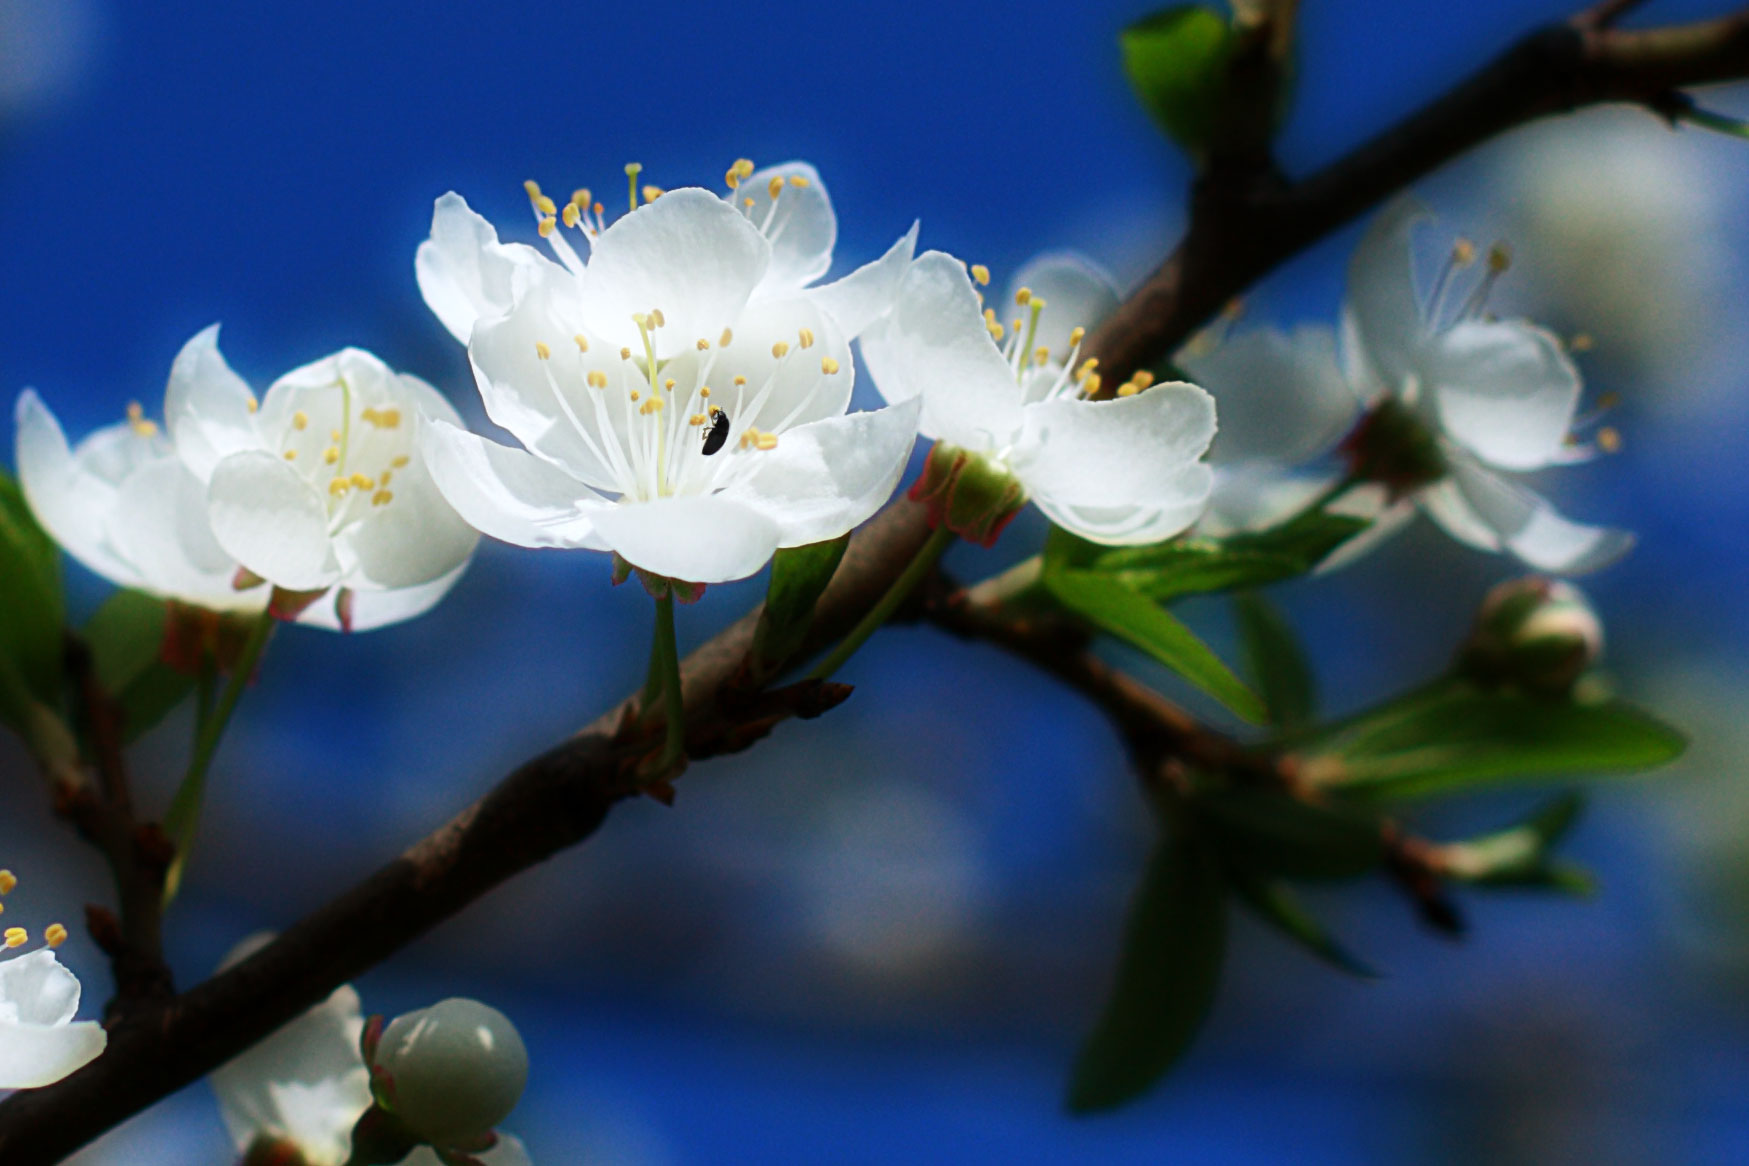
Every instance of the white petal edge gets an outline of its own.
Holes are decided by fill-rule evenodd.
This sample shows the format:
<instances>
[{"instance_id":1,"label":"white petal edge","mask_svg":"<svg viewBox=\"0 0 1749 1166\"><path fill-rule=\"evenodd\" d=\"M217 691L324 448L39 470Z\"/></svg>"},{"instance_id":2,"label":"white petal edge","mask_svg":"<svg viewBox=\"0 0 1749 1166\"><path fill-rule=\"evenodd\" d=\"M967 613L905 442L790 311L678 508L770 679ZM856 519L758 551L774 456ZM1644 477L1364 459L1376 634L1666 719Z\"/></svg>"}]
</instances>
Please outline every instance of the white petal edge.
<instances>
[{"instance_id":1,"label":"white petal edge","mask_svg":"<svg viewBox=\"0 0 1749 1166\"><path fill-rule=\"evenodd\" d=\"M87 472L76 460L57 420L32 389L20 394L15 409L15 463L21 488L32 512L49 535L67 552L91 570L122 587L140 587L144 582L138 571L106 543L104 517L115 501L115 487Z\"/></svg>"},{"instance_id":2,"label":"white petal edge","mask_svg":"<svg viewBox=\"0 0 1749 1166\"><path fill-rule=\"evenodd\" d=\"M1290 334L1273 328L1251 329L1230 337L1206 355L1180 355L1178 364L1215 398L1221 430L1210 457L1218 465L1255 460L1296 465L1326 453L1355 420L1355 400L1336 361L1334 335L1327 329L1303 325Z\"/></svg>"},{"instance_id":3,"label":"white petal edge","mask_svg":"<svg viewBox=\"0 0 1749 1166\"><path fill-rule=\"evenodd\" d=\"M349 591L351 607L350 632L362 632L388 626L418 617L440 602L467 571L471 559L444 576L424 585L382 591L357 589ZM343 631L336 608L340 596L337 590L304 610L295 621L301 625L333 631Z\"/></svg>"},{"instance_id":4,"label":"white petal edge","mask_svg":"<svg viewBox=\"0 0 1749 1166\"><path fill-rule=\"evenodd\" d=\"M36 1088L53 1084L78 1070L101 1054L107 1046L107 1033L96 1021L81 1021L55 1026L41 1026L0 1023L0 1089Z\"/></svg>"},{"instance_id":5,"label":"white petal edge","mask_svg":"<svg viewBox=\"0 0 1749 1166\"><path fill-rule=\"evenodd\" d=\"M1410 371L1413 355L1428 331L1413 272L1412 237L1416 226L1432 217L1419 201L1406 196L1397 198L1376 215L1364 233L1349 263L1346 308L1362 351L1350 357L1363 359L1393 392L1397 392Z\"/></svg>"},{"instance_id":6,"label":"white petal edge","mask_svg":"<svg viewBox=\"0 0 1749 1166\"><path fill-rule=\"evenodd\" d=\"M297 591L323 589L340 579L340 569L327 529L327 504L315 488L279 457L261 450L233 454L216 465L207 489L208 513L216 541L243 566L280 587Z\"/></svg>"},{"instance_id":7,"label":"white petal edge","mask_svg":"<svg viewBox=\"0 0 1749 1166\"><path fill-rule=\"evenodd\" d=\"M1092 331L1117 309L1121 296L1111 276L1085 255L1072 251L1045 252L1028 261L1011 280L1004 299L994 308L1005 323L1013 316L1026 317L1028 310L1016 304L1017 293L1023 287L1044 304L1032 347L1046 346L1059 362L1067 357L1071 332L1078 326Z\"/></svg>"},{"instance_id":8,"label":"white petal edge","mask_svg":"<svg viewBox=\"0 0 1749 1166\"><path fill-rule=\"evenodd\" d=\"M423 423L419 446L434 484L461 518L482 533L512 544L530 547L607 549L594 530L591 515L611 504L597 492L550 463L531 454L495 443L440 419Z\"/></svg>"},{"instance_id":9,"label":"white petal edge","mask_svg":"<svg viewBox=\"0 0 1749 1166\"><path fill-rule=\"evenodd\" d=\"M1633 548L1635 537L1625 530L1576 523L1564 517L1543 497L1480 466L1462 461L1453 463L1452 480L1478 521L1495 530L1501 547L1535 569L1561 575L1576 575L1594 572L1615 563Z\"/></svg>"},{"instance_id":10,"label":"white petal edge","mask_svg":"<svg viewBox=\"0 0 1749 1166\"><path fill-rule=\"evenodd\" d=\"M1542 467L1560 458L1583 387L1579 373L1553 334L1524 322L1465 321L1430 340L1417 363L1423 384L1430 391L1444 432L1486 462L1504 469L1528 470Z\"/></svg>"},{"instance_id":11,"label":"white petal edge","mask_svg":"<svg viewBox=\"0 0 1749 1166\"><path fill-rule=\"evenodd\" d=\"M603 509L595 515L595 530L613 550L633 565L663 577L695 583L716 583L745 578L758 572L776 551L784 536L783 526L754 507L724 497L694 495L615 505Z\"/></svg>"},{"instance_id":12,"label":"white petal edge","mask_svg":"<svg viewBox=\"0 0 1749 1166\"><path fill-rule=\"evenodd\" d=\"M419 246L415 259L416 280L427 305L456 339L466 344L478 319L503 315L512 307L517 269L551 264L534 249L520 244L501 245L494 227L470 208L463 197L452 191L435 200L430 237Z\"/></svg>"},{"instance_id":13,"label":"white petal edge","mask_svg":"<svg viewBox=\"0 0 1749 1166\"><path fill-rule=\"evenodd\" d=\"M1215 399L1196 385L1171 381L1130 397L1097 401L1061 399L1026 406L1023 434L1009 462L1029 493L1080 506L1116 507L1138 505L1168 508L1207 500L1212 475L1183 476L1184 470L1203 456L1216 432ZM1190 486L1201 492L1197 498L1178 497L1172 492Z\"/></svg>"},{"instance_id":14,"label":"white petal edge","mask_svg":"<svg viewBox=\"0 0 1749 1166\"><path fill-rule=\"evenodd\" d=\"M840 279L809 291L809 298L835 319L847 339L857 338L878 318L891 309L901 280L913 259L921 224L914 222L908 232L897 240L881 257L858 268Z\"/></svg>"},{"instance_id":15,"label":"white petal edge","mask_svg":"<svg viewBox=\"0 0 1749 1166\"><path fill-rule=\"evenodd\" d=\"M759 169L724 197L765 235L771 246L771 260L760 285L760 293L793 294L829 271L837 235L837 221L826 189L813 165L797 160ZM770 194L772 179L780 180L779 194L774 202ZM802 179L800 187L788 182L792 177Z\"/></svg>"},{"instance_id":16,"label":"white petal edge","mask_svg":"<svg viewBox=\"0 0 1749 1166\"><path fill-rule=\"evenodd\" d=\"M229 367L218 346L220 326L216 323L200 331L181 348L172 365L164 405L165 424L179 457L194 475L205 483L217 463L230 454L261 447L253 413L254 397L246 382Z\"/></svg>"}]
</instances>

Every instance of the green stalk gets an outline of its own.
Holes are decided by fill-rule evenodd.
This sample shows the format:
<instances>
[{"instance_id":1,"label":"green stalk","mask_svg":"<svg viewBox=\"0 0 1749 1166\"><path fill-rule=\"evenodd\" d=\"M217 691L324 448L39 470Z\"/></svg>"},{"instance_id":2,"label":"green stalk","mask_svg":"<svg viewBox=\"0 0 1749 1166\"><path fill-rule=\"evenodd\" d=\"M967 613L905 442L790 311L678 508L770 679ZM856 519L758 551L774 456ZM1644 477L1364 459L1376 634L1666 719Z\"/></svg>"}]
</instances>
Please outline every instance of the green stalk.
<instances>
[{"instance_id":1,"label":"green stalk","mask_svg":"<svg viewBox=\"0 0 1749 1166\"><path fill-rule=\"evenodd\" d=\"M670 589L656 600L656 614L651 665L659 673L665 709L665 736L663 749L654 772L664 777L683 760L685 749L685 728L674 613L674 598Z\"/></svg>"},{"instance_id":2,"label":"green stalk","mask_svg":"<svg viewBox=\"0 0 1749 1166\"><path fill-rule=\"evenodd\" d=\"M1697 108L1691 108L1679 113L1679 120L1728 136L1740 138L1749 138L1749 122L1725 116Z\"/></svg>"},{"instance_id":3,"label":"green stalk","mask_svg":"<svg viewBox=\"0 0 1749 1166\"><path fill-rule=\"evenodd\" d=\"M927 575L956 536L945 524L935 528L928 539L879 601L825 659L808 673L808 679L825 680L847 662L868 638L886 622L915 588Z\"/></svg>"},{"instance_id":4,"label":"green stalk","mask_svg":"<svg viewBox=\"0 0 1749 1166\"><path fill-rule=\"evenodd\" d=\"M244 689L254 674L276 622L269 613L260 615L235 663L227 684L207 716L202 718L188 769L175 794L164 822L165 829L175 845L175 855L167 872L164 891L164 902L167 907L177 893L198 826L207 774L220 741Z\"/></svg>"}]
</instances>

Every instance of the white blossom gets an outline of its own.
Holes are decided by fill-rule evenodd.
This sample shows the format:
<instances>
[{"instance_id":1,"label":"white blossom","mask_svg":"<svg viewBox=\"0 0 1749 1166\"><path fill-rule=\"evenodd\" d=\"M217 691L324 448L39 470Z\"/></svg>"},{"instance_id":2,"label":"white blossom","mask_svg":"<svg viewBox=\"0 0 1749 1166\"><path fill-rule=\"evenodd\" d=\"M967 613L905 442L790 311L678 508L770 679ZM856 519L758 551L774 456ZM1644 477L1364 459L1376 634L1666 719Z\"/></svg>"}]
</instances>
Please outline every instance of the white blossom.
<instances>
[{"instance_id":1,"label":"white blossom","mask_svg":"<svg viewBox=\"0 0 1749 1166\"><path fill-rule=\"evenodd\" d=\"M77 976L59 962L53 950L47 945L23 955L0 959L0 1089L34 1088L49 1085L71 1074L101 1054L107 1045L107 1033L97 1021L74 1021L82 993ZM19 933L15 932L6 938L8 947Z\"/></svg>"},{"instance_id":2,"label":"white blossom","mask_svg":"<svg viewBox=\"0 0 1749 1166\"><path fill-rule=\"evenodd\" d=\"M1044 291L1029 287L1012 328L994 315L1009 303L985 311L963 263L946 253L928 252L913 262L900 282L892 312L869 328L860 341L868 369L889 402L921 402L921 435L970 452L1009 472L1053 522L1084 538L1109 545L1160 541L1185 529L1204 510L1213 478L1202 457L1215 433L1215 405L1208 393L1180 381L1155 385L1144 375L1124 384L1111 399L1088 400L1099 374L1078 363L1079 313L1109 311L1108 293L1088 273L1056 260L1033 272Z\"/></svg>"},{"instance_id":3,"label":"white blossom","mask_svg":"<svg viewBox=\"0 0 1749 1166\"><path fill-rule=\"evenodd\" d=\"M592 204L585 216L572 201L561 215L589 253L585 264L546 210L543 231L560 262L496 240L494 231L453 195L438 201L431 240L421 248L417 269L427 302L458 338L465 338L487 414L526 448L501 446L441 420L424 427L423 445L433 476L456 511L483 533L521 546L608 549L647 572L693 583L725 582L758 572L775 550L834 538L861 522L886 500L902 472L915 434L914 407L846 415L854 377L848 337L883 308L912 250L909 234L886 257L825 288L810 285L828 262L836 225L812 170L792 164L752 192L760 175L735 171L737 202L694 188L672 189L606 225ZM554 205L531 187L537 213Z\"/></svg>"}]
</instances>

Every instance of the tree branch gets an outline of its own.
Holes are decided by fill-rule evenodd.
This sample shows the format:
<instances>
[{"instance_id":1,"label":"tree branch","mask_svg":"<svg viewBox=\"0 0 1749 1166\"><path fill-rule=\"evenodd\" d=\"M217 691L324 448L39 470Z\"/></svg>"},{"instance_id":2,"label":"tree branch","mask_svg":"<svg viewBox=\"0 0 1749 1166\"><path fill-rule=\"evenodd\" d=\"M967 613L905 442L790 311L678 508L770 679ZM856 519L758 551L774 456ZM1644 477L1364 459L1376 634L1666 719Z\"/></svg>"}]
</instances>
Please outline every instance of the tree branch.
<instances>
[{"instance_id":1,"label":"tree branch","mask_svg":"<svg viewBox=\"0 0 1749 1166\"><path fill-rule=\"evenodd\" d=\"M629 730L629 700L575 737L518 769L476 804L340 898L300 922L248 960L179 996L117 1018L107 1053L57 1086L19 1093L0 1106L0 1159L12 1166L51 1164L120 1121L205 1074L512 875L593 834L615 802L639 792L632 771L650 743ZM1619 30L1611 22L1628 5L1606 4L1562 25L1530 35L1442 98L1303 182L1229 182L1216 172L1193 190L1191 228L1175 253L1091 338L1085 352L1099 357L1109 385L1168 355L1201 321L1272 268L1392 193L1489 137L1536 118L1600 102L1629 101L1664 110L1677 87L1749 76L1749 11L1711 22L1654 30ZM682 668L691 757L743 747L786 716L826 708L844 692L796 687L756 699L739 680L757 619L756 610L689 657ZM1016 640L998 628L966 623L955 629L990 638L1038 662L1049 658L1072 685L1113 712L1133 738L1161 755L1241 767L1260 763L1089 655ZM859 532L819 608L809 650L842 636L875 602L929 533L919 506L900 499Z\"/></svg>"}]
</instances>

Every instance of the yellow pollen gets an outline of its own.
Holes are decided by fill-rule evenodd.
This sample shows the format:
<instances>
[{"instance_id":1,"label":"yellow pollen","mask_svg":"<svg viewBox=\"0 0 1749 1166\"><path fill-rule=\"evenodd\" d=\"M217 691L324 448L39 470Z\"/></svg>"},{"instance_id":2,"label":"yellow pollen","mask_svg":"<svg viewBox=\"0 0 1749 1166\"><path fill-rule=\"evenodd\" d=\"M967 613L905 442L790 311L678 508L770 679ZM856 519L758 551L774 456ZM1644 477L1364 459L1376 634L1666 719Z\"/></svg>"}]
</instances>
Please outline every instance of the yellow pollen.
<instances>
[{"instance_id":1,"label":"yellow pollen","mask_svg":"<svg viewBox=\"0 0 1749 1166\"><path fill-rule=\"evenodd\" d=\"M1467 266L1475 261L1476 249L1474 243L1464 238L1459 238L1454 242L1451 253L1451 259L1454 264L1460 267Z\"/></svg>"},{"instance_id":2,"label":"yellow pollen","mask_svg":"<svg viewBox=\"0 0 1749 1166\"><path fill-rule=\"evenodd\" d=\"M556 228L556 220L550 217L546 217L539 220L537 228L538 234L543 238L548 238L552 235Z\"/></svg>"},{"instance_id":3,"label":"yellow pollen","mask_svg":"<svg viewBox=\"0 0 1749 1166\"><path fill-rule=\"evenodd\" d=\"M619 355L622 360L628 360L631 358L632 352L629 347L622 347Z\"/></svg>"},{"instance_id":4,"label":"yellow pollen","mask_svg":"<svg viewBox=\"0 0 1749 1166\"><path fill-rule=\"evenodd\" d=\"M771 351L773 356L780 359L784 357L789 350L788 344L783 341L778 341L773 344Z\"/></svg>"},{"instance_id":5,"label":"yellow pollen","mask_svg":"<svg viewBox=\"0 0 1749 1166\"><path fill-rule=\"evenodd\" d=\"M593 213L599 216L603 214L605 208L601 202L595 202L592 207Z\"/></svg>"},{"instance_id":6,"label":"yellow pollen","mask_svg":"<svg viewBox=\"0 0 1749 1166\"><path fill-rule=\"evenodd\" d=\"M573 340L577 347L580 353L587 353L589 349L587 338L581 332L573 335Z\"/></svg>"},{"instance_id":7,"label":"yellow pollen","mask_svg":"<svg viewBox=\"0 0 1749 1166\"><path fill-rule=\"evenodd\" d=\"M994 309L986 307L983 311L983 318L987 326L993 326L997 323Z\"/></svg>"},{"instance_id":8,"label":"yellow pollen","mask_svg":"<svg viewBox=\"0 0 1749 1166\"><path fill-rule=\"evenodd\" d=\"M1096 373L1089 373L1082 382L1084 391L1089 397L1097 395L1102 385L1102 377Z\"/></svg>"},{"instance_id":9,"label":"yellow pollen","mask_svg":"<svg viewBox=\"0 0 1749 1166\"><path fill-rule=\"evenodd\" d=\"M330 494L337 497L342 496L348 492L350 488L350 483L346 478L340 477L336 477L330 481L329 490Z\"/></svg>"},{"instance_id":10,"label":"yellow pollen","mask_svg":"<svg viewBox=\"0 0 1749 1166\"><path fill-rule=\"evenodd\" d=\"M800 346L804 349L810 348L816 340L813 332L809 329L804 328L799 330L798 337Z\"/></svg>"},{"instance_id":11,"label":"yellow pollen","mask_svg":"<svg viewBox=\"0 0 1749 1166\"><path fill-rule=\"evenodd\" d=\"M1042 366L1048 363L1050 355L1050 350L1048 346L1041 345L1035 351L1034 356L1035 364Z\"/></svg>"},{"instance_id":12,"label":"yellow pollen","mask_svg":"<svg viewBox=\"0 0 1749 1166\"><path fill-rule=\"evenodd\" d=\"M1595 343L1593 337L1587 333L1578 333L1573 336L1567 345L1570 352L1579 353L1591 350Z\"/></svg>"},{"instance_id":13,"label":"yellow pollen","mask_svg":"<svg viewBox=\"0 0 1749 1166\"><path fill-rule=\"evenodd\" d=\"M803 188L809 185L809 181L804 175L790 175L788 181L789 185L794 188Z\"/></svg>"},{"instance_id":14,"label":"yellow pollen","mask_svg":"<svg viewBox=\"0 0 1749 1166\"><path fill-rule=\"evenodd\" d=\"M630 397L631 401L636 402L640 400L640 395L639 391L634 389L630 393Z\"/></svg>"},{"instance_id":15,"label":"yellow pollen","mask_svg":"<svg viewBox=\"0 0 1749 1166\"><path fill-rule=\"evenodd\" d=\"M770 433L760 433L755 439L754 444L758 449L768 451L776 448L778 443L778 438L776 434Z\"/></svg>"},{"instance_id":16,"label":"yellow pollen","mask_svg":"<svg viewBox=\"0 0 1749 1166\"><path fill-rule=\"evenodd\" d=\"M339 429L332 429L330 435L331 441L338 443L341 439L342 435Z\"/></svg>"},{"instance_id":17,"label":"yellow pollen","mask_svg":"<svg viewBox=\"0 0 1749 1166\"><path fill-rule=\"evenodd\" d=\"M374 424L377 418L377 411L372 407L366 407L360 412L361 419L365 422ZM339 440L336 436L335 440Z\"/></svg>"},{"instance_id":18,"label":"yellow pollen","mask_svg":"<svg viewBox=\"0 0 1749 1166\"><path fill-rule=\"evenodd\" d=\"M378 483L379 488L385 487L390 483L392 476L392 471L386 470L379 476Z\"/></svg>"},{"instance_id":19,"label":"yellow pollen","mask_svg":"<svg viewBox=\"0 0 1749 1166\"><path fill-rule=\"evenodd\" d=\"M542 196L541 189L538 183L532 180L525 180L523 185L526 193L531 202L537 205L539 200Z\"/></svg>"},{"instance_id":20,"label":"yellow pollen","mask_svg":"<svg viewBox=\"0 0 1749 1166\"><path fill-rule=\"evenodd\" d=\"M649 317L652 328L664 327L666 323L665 317L660 308L652 308Z\"/></svg>"},{"instance_id":21,"label":"yellow pollen","mask_svg":"<svg viewBox=\"0 0 1749 1166\"><path fill-rule=\"evenodd\" d=\"M1597 436L1597 444L1600 449L1607 454L1616 454L1622 447L1622 439L1619 431L1612 427L1606 426L1599 429Z\"/></svg>"},{"instance_id":22,"label":"yellow pollen","mask_svg":"<svg viewBox=\"0 0 1749 1166\"><path fill-rule=\"evenodd\" d=\"M1505 272L1510 266L1511 261L1510 252L1505 243L1497 243L1490 248L1488 256L1488 265L1490 272L1497 274Z\"/></svg>"},{"instance_id":23,"label":"yellow pollen","mask_svg":"<svg viewBox=\"0 0 1749 1166\"><path fill-rule=\"evenodd\" d=\"M646 204L654 202L658 198L665 192L662 188L652 185L645 185L642 189L642 194Z\"/></svg>"},{"instance_id":24,"label":"yellow pollen","mask_svg":"<svg viewBox=\"0 0 1749 1166\"><path fill-rule=\"evenodd\" d=\"M663 388L669 392L674 390L676 383L675 379L671 378L667 378L664 382Z\"/></svg>"},{"instance_id":25,"label":"yellow pollen","mask_svg":"<svg viewBox=\"0 0 1749 1166\"><path fill-rule=\"evenodd\" d=\"M737 387L744 387L747 382L745 375L736 375L733 379L733 384Z\"/></svg>"},{"instance_id":26,"label":"yellow pollen","mask_svg":"<svg viewBox=\"0 0 1749 1166\"><path fill-rule=\"evenodd\" d=\"M405 455L400 455L393 459L390 464L394 468L403 468L409 464L410 460L409 456Z\"/></svg>"},{"instance_id":27,"label":"yellow pollen","mask_svg":"<svg viewBox=\"0 0 1749 1166\"><path fill-rule=\"evenodd\" d=\"M567 203L563 209L561 217L565 226L574 228L578 226L581 212L575 203Z\"/></svg>"},{"instance_id":28,"label":"yellow pollen","mask_svg":"<svg viewBox=\"0 0 1749 1166\"><path fill-rule=\"evenodd\" d=\"M373 480L364 474L355 472L350 479L351 487L361 490L370 489L374 484Z\"/></svg>"},{"instance_id":29,"label":"yellow pollen","mask_svg":"<svg viewBox=\"0 0 1749 1166\"><path fill-rule=\"evenodd\" d=\"M784 186L784 182L782 178L778 176L773 176L768 183L768 194L770 198L774 200L778 198Z\"/></svg>"},{"instance_id":30,"label":"yellow pollen","mask_svg":"<svg viewBox=\"0 0 1749 1166\"><path fill-rule=\"evenodd\" d=\"M247 407L248 411L252 414L258 411L259 405L259 401L252 396L248 399Z\"/></svg>"},{"instance_id":31,"label":"yellow pollen","mask_svg":"<svg viewBox=\"0 0 1749 1166\"><path fill-rule=\"evenodd\" d=\"M337 446L331 446L324 450L323 457L324 464L331 465L338 463L340 451Z\"/></svg>"},{"instance_id":32,"label":"yellow pollen","mask_svg":"<svg viewBox=\"0 0 1749 1166\"><path fill-rule=\"evenodd\" d=\"M839 363L833 358L829 356L821 358L821 366L823 373L829 375L836 374L840 369Z\"/></svg>"},{"instance_id":33,"label":"yellow pollen","mask_svg":"<svg viewBox=\"0 0 1749 1166\"><path fill-rule=\"evenodd\" d=\"M1023 287L1016 292L1015 301L1018 306L1025 306L1029 304L1032 298L1031 288Z\"/></svg>"},{"instance_id":34,"label":"yellow pollen","mask_svg":"<svg viewBox=\"0 0 1749 1166\"><path fill-rule=\"evenodd\" d=\"M393 429L399 426L401 419L401 413L397 408L378 411L374 423L380 427L387 429Z\"/></svg>"},{"instance_id":35,"label":"yellow pollen","mask_svg":"<svg viewBox=\"0 0 1749 1166\"><path fill-rule=\"evenodd\" d=\"M545 342L537 341L535 345L537 356L542 360L550 359L551 353L550 347Z\"/></svg>"},{"instance_id":36,"label":"yellow pollen","mask_svg":"<svg viewBox=\"0 0 1749 1166\"><path fill-rule=\"evenodd\" d=\"M592 202L592 194L589 188L577 188L571 195L570 204L578 207L580 211L586 211Z\"/></svg>"},{"instance_id":37,"label":"yellow pollen","mask_svg":"<svg viewBox=\"0 0 1749 1166\"><path fill-rule=\"evenodd\" d=\"M725 173L724 180L729 189L733 190L738 188L740 181L740 176L733 165Z\"/></svg>"},{"instance_id":38,"label":"yellow pollen","mask_svg":"<svg viewBox=\"0 0 1749 1166\"><path fill-rule=\"evenodd\" d=\"M142 406L137 402L131 402L127 407L127 418L131 429L136 435L147 437L154 435L157 431L156 423L144 418Z\"/></svg>"},{"instance_id":39,"label":"yellow pollen","mask_svg":"<svg viewBox=\"0 0 1749 1166\"><path fill-rule=\"evenodd\" d=\"M293 414L292 423L292 427L297 430L302 431L307 429L309 422L307 414L301 410Z\"/></svg>"},{"instance_id":40,"label":"yellow pollen","mask_svg":"<svg viewBox=\"0 0 1749 1166\"><path fill-rule=\"evenodd\" d=\"M392 501L393 495L391 491L387 489L379 489L372 497L371 501L373 506L383 506L388 504Z\"/></svg>"},{"instance_id":41,"label":"yellow pollen","mask_svg":"<svg viewBox=\"0 0 1749 1166\"><path fill-rule=\"evenodd\" d=\"M706 399L710 397L712 391L709 386L703 386L699 392L700 397ZM744 378L736 377L737 382L744 383Z\"/></svg>"},{"instance_id":42,"label":"yellow pollen","mask_svg":"<svg viewBox=\"0 0 1749 1166\"><path fill-rule=\"evenodd\" d=\"M1023 320L1017 317L1010 320L1010 327L1017 333L1019 333L1023 325Z\"/></svg>"},{"instance_id":43,"label":"yellow pollen","mask_svg":"<svg viewBox=\"0 0 1749 1166\"><path fill-rule=\"evenodd\" d=\"M696 342L696 347L698 351L707 351L710 347L710 341L706 338L699 338Z\"/></svg>"},{"instance_id":44,"label":"yellow pollen","mask_svg":"<svg viewBox=\"0 0 1749 1166\"><path fill-rule=\"evenodd\" d=\"M755 200L751 197L745 197L743 200L744 207L751 209L755 204Z\"/></svg>"},{"instance_id":45,"label":"yellow pollen","mask_svg":"<svg viewBox=\"0 0 1749 1166\"><path fill-rule=\"evenodd\" d=\"M1080 344L1085 336L1085 330L1082 326L1077 326L1072 329L1069 339L1069 343L1072 348Z\"/></svg>"},{"instance_id":46,"label":"yellow pollen","mask_svg":"<svg viewBox=\"0 0 1749 1166\"><path fill-rule=\"evenodd\" d=\"M0 869L0 895L9 894L17 885L19 879L8 869Z\"/></svg>"},{"instance_id":47,"label":"yellow pollen","mask_svg":"<svg viewBox=\"0 0 1749 1166\"><path fill-rule=\"evenodd\" d=\"M15 948L21 946L28 941L28 933L23 927L12 927L6 929L3 934L5 948Z\"/></svg>"},{"instance_id":48,"label":"yellow pollen","mask_svg":"<svg viewBox=\"0 0 1749 1166\"><path fill-rule=\"evenodd\" d=\"M595 388L605 388L607 384L607 378L605 373L600 370L591 370L588 374L586 379L589 386Z\"/></svg>"},{"instance_id":49,"label":"yellow pollen","mask_svg":"<svg viewBox=\"0 0 1749 1166\"><path fill-rule=\"evenodd\" d=\"M294 449L289 449L285 451L283 456L285 461L295 461L297 456L297 451Z\"/></svg>"},{"instance_id":50,"label":"yellow pollen","mask_svg":"<svg viewBox=\"0 0 1749 1166\"><path fill-rule=\"evenodd\" d=\"M752 160L745 158L740 158L736 160L733 168L740 178L744 179L751 176L755 169L755 166Z\"/></svg>"},{"instance_id":51,"label":"yellow pollen","mask_svg":"<svg viewBox=\"0 0 1749 1166\"><path fill-rule=\"evenodd\" d=\"M641 173L642 167L641 163L635 162L629 162L624 167L624 173L629 177L634 178Z\"/></svg>"},{"instance_id":52,"label":"yellow pollen","mask_svg":"<svg viewBox=\"0 0 1749 1166\"><path fill-rule=\"evenodd\" d=\"M68 939L68 932L64 925L57 923L53 923L45 930L44 937L46 944L51 948L57 948Z\"/></svg>"},{"instance_id":53,"label":"yellow pollen","mask_svg":"<svg viewBox=\"0 0 1749 1166\"><path fill-rule=\"evenodd\" d=\"M1132 380L1120 385L1116 391L1115 395L1121 398L1133 396L1140 392L1142 387Z\"/></svg>"},{"instance_id":54,"label":"yellow pollen","mask_svg":"<svg viewBox=\"0 0 1749 1166\"><path fill-rule=\"evenodd\" d=\"M540 194L534 200L535 205L543 215L551 217L557 213L557 207L553 200L544 194Z\"/></svg>"},{"instance_id":55,"label":"yellow pollen","mask_svg":"<svg viewBox=\"0 0 1749 1166\"><path fill-rule=\"evenodd\" d=\"M1146 369L1136 371L1130 379L1137 385L1139 389L1145 389L1151 386L1155 380L1154 374Z\"/></svg>"},{"instance_id":56,"label":"yellow pollen","mask_svg":"<svg viewBox=\"0 0 1749 1166\"><path fill-rule=\"evenodd\" d=\"M990 273L988 267L982 264L973 264L970 269L970 273L978 285L983 286L987 286L990 281Z\"/></svg>"}]
</instances>

